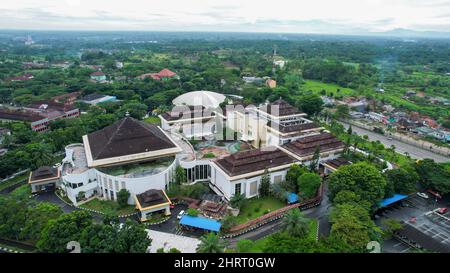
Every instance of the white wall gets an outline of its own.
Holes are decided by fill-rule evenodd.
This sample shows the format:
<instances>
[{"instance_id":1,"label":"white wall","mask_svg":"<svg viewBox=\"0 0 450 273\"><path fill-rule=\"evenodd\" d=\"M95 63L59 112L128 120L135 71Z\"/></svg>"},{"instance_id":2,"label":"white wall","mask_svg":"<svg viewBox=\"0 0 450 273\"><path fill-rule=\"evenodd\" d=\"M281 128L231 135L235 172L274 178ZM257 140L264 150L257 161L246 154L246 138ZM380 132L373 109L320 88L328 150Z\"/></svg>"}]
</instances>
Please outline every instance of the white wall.
<instances>
[{"instance_id":1,"label":"white wall","mask_svg":"<svg viewBox=\"0 0 450 273\"><path fill-rule=\"evenodd\" d=\"M245 198L249 198L259 195L259 188L262 175L230 181L227 179L221 171L216 169L216 167L212 164L211 175L211 183L222 191L225 197L229 200L233 196L235 192L235 188L237 184L241 183L241 194L245 194ZM281 181L285 180L286 175L287 173L287 169L282 170L269 173L271 183L274 183L276 177L281 175ZM252 195L250 189L251 183L257 181L257 187L256 194Z\"/></svg>"},{"instance_id":2,"label":"white wall","mask_svg":"<svg viewBox=\"0 0 450 273\"><path fill-rule=\"evenodd\" d=\"M121 190L124 181L125 187L130 193L130 197L128 201L129 204L134 204L135 202L133 196L144 192L150 189L155 189L166 190L166 186L174 179L175 175L175 171L177 164L177 160L174 160L168 168L161 172L153 175L135 178L129 178L109 175L101 172L97 169L93 169L97 178L98 186L103 188L103 193L105 193L105 189L108 189L108 196L104 196L108 199L110 199L109 192L114 191L114 200L118 199L117 198L117 192Z\"/></svg>"}]
</instances>

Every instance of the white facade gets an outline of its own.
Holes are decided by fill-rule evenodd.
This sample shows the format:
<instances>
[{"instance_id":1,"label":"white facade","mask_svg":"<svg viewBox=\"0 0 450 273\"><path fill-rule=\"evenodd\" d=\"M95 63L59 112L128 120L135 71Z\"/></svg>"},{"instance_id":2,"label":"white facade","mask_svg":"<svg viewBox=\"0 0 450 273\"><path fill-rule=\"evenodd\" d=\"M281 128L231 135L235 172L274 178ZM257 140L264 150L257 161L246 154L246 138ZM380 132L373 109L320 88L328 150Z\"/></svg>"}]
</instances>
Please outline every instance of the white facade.
<instances>
[{"instance_id":1,"label":"white facade","mask_svg":"<svg viewBox=\"0 0 450 273\"><path fill-rule=\"evenodd\" d=\"M122 189L127 189L130 193L129 204L135 204L134 196L150 189L156 189L167 190L169 183L175 178L175 170L178 165L178 159L174 158L173 162L166 168L162 171L156 174L139 177L125 177L125 175L114 176L105 173L95 168L87 168L87 165L70 167L64 164L70 164L70 158L65 163L63 160L63 168L75 169L70 173L63 169L62 182L62 187L66 192L68 197L75 205L78 204L77 196L80 192L84 192L85 199L96 195L107 200L117 200L117 193ZM66 154L70 157L74 157L73 148L69 145L66 149ZM78 144L79 147L83 144ZM77 161L72 164L77 164Z\"/></svg>"},{"instance_id":2,"label":"white facade","mask_svg":"<svg viewBox=\"0 0 450 273\"><path fill-rule=\"evenodd\" d=\"M234 194L244 194L246 198L251 198L259 195L259 190L261 179L264 175L264 171L260 171L243 175L237 176L234 178L230 178L220 167L213 163L211 165L211 174L210 187L218 194L224 197L228 200L230 200ZM285 180L287 172L290 166L290 163L289 166L285 166L280 169L271 171L269 169L270 183L278 183Z\"/></svg>"}]
</instances>

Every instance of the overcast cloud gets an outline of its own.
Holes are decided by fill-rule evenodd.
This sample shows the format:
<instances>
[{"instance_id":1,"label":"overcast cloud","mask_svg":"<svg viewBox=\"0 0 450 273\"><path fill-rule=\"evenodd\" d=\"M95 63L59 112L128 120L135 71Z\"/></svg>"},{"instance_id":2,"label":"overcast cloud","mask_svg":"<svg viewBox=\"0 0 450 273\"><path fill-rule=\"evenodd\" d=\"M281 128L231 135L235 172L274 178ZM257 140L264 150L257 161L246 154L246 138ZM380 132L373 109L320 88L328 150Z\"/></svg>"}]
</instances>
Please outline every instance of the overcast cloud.
<instances>
[{"instance_id":1,"label":"overcast cloud","mask_svg":"<svg viewBox=\"0 0 450 273\"><path fill-rule=\"evenodd\" d=\"M349 34L354 33L387 31L400 28L423 31L442 31L446 32L450 30L450 0L283 0L164 0L34 0L12 0L0 6L0 29L103 30L130 30L193 31L237 31L270 32L325 33L340 33Z\"/></svg>"}]
</instances>

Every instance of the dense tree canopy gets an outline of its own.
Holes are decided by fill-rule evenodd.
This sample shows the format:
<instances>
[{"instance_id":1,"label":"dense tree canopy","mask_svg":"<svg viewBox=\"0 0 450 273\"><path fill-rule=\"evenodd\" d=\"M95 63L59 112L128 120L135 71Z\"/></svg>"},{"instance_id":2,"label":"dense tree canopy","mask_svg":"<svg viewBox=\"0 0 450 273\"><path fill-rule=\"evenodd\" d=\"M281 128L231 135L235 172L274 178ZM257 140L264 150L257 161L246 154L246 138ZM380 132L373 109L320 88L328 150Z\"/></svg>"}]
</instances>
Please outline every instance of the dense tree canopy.
<instances>
[{"instance_id":1,"label":"dense tree canopy","mask_svg":"<svg viewBox=\"0 0 450 273\"><path fill-rule=\"evenodd\" d=\"M414 166L416 171L419 176L421 185L426 188L431 188L436 190L443 194L450 192L450 172L443 167L443 166L436 163L430 159L425 159L417 162Z\"/></svg>"},{"instance_id":2,"label":"dense tree canopy","mask_svg":"<svg viewBox=\"0 0 450 273\"><path fill-rule=\"evenodd\" d=\"M329 187L331 200L333 200L338 193L345 190L354 192L357 195L363 200L369 201L371 205L376 205L379 200L383 198L386 185L385 179L379 170L369 163L364 162L343 166L329 176Z\"/></svg>"}]
</instances>

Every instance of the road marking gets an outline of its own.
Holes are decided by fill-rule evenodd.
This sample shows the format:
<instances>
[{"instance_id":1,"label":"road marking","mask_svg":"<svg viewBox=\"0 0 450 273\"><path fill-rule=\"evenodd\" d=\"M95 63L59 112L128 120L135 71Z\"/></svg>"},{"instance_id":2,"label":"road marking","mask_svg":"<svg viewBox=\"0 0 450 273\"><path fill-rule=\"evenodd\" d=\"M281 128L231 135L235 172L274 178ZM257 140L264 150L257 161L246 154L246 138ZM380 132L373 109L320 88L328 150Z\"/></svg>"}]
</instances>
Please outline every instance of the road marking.
<instances>
[{"instance_id":1,"label":"road marking","mask_svg":"<svg viewBox=\"0 0 450 273\"><path fill-rule=\"evenodd\" d=\"M403 253L410 250L410 247L409 247L405 249L400 252L401 253Z\"/></svg>"}]
</instances>

